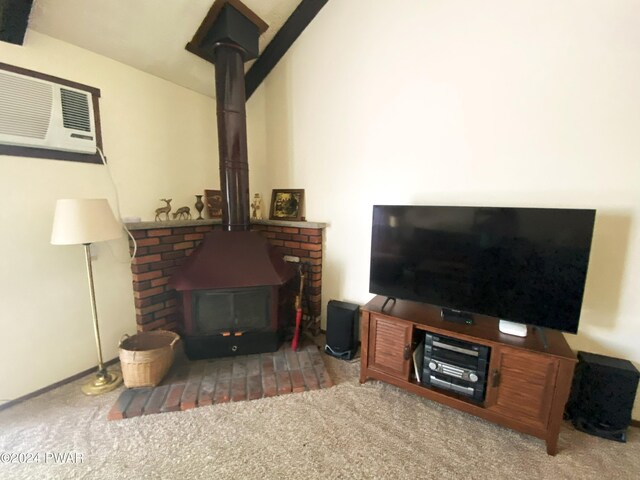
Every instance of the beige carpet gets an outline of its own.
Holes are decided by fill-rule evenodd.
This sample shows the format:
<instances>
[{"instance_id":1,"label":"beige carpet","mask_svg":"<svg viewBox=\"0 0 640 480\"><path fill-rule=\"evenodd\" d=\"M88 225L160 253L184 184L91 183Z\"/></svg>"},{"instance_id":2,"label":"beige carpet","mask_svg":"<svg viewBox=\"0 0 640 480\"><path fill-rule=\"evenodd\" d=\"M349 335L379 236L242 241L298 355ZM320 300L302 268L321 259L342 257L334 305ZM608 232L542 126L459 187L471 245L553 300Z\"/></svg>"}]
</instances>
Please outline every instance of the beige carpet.
<instances>
[{"instance_id":1,"label":"beige carpet","mask_svg":"<svg viewBox=\"0 0 640 480\"><path fill-rule=\"evenodd\" d=\"M48 463L28 464L0 463L0 479L289 479L311 478L334 479L362 478L383 479L640 479L640 429L630 428L628 443L622 444L601 439L576 431L567 423L561 431L558 456L547 456L543 441L492 424L421 398L380 382L358 383L359 364L341 361L322 355L336 386L330 389L199 408L188 411L138 417L117 422L107 422L107 413L120 392L116 391L97 398L84 397L79 390L79 381L0 412L0 452L50 454ZM79 453L82 463L52 464L52 453Z\"/></svg>"}]
</instances>

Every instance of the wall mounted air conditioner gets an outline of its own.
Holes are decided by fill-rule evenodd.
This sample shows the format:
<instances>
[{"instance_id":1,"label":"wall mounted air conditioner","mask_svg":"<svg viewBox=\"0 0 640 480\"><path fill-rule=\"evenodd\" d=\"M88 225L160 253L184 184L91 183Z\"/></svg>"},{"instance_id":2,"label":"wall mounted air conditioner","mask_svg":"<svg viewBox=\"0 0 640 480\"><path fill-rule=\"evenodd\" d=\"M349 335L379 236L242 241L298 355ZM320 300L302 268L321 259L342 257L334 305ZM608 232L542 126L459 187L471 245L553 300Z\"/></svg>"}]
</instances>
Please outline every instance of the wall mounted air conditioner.
<instances>
[{"instance_id":1,"label":"wall mounted air conditioner","mask_svg":"<svg viewBox=\"0 0 640 480\"><path fill-rule=\"evenodd\" d=\"M92 154L96 153L96 138L94 114L91 93L70 87L8 71L0 71L0 144Z\"/></svg>"}]
</instances>

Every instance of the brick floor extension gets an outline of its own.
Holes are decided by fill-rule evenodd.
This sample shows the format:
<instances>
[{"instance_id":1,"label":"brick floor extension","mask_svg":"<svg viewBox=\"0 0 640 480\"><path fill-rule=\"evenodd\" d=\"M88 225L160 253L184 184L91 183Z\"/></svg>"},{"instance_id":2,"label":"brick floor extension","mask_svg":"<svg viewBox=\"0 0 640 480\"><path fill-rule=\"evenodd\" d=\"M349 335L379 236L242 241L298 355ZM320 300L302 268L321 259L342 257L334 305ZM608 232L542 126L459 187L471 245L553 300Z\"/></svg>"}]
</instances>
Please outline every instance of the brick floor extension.
<instances>
[{"instance_id":1,"label":"brick floor extension","mask_svg":"<svg viewBox=\"0 0 640 480\"><path fill-rule=\"evenodd\" d=\"M178 354L175 363L161 384L157 387L125 389L109 412L108 420L116 420L143 415L183 410L220 403L248 400L332 387L333 383L327 372L320 351L316 345L308 345L294 353L289 344L285 344L280 350L274 353L261 354L196 361L189 361L182 355Z\"/></svg>"}]
</instances>

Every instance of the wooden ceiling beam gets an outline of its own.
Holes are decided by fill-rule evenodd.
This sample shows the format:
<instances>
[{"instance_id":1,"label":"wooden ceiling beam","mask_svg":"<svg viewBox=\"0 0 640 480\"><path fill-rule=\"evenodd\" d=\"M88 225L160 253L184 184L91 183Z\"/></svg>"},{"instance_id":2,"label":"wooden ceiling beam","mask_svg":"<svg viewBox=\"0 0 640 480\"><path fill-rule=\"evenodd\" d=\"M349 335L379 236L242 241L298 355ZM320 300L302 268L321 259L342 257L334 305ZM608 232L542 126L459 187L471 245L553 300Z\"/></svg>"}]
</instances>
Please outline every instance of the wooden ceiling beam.
<instances>
[{"instance_id":1,"label":"wooden ceiling beam","mask_svg":"<svg viewBox=\"0 0 640 480\"><path fill-rule=\"evenodd\" d=\"M0 0L0 41L4 41L10 43L18 45L23 45L25 34L27 29L29 16L31 11L33 0Z\"/></svg>"},{"instance_id":2,"label":"wooden ceiling beam","mask_svg":"<svg viewBox=\"0 0 640 480\"><path fill-rule=\"evenodd\" d=\"M251 67L245 76L245 82L246 98L248 99L284 55L299 36L315 17L328 0L302 0L301 2L274 37Z\"/></svg>"}]
</instances>

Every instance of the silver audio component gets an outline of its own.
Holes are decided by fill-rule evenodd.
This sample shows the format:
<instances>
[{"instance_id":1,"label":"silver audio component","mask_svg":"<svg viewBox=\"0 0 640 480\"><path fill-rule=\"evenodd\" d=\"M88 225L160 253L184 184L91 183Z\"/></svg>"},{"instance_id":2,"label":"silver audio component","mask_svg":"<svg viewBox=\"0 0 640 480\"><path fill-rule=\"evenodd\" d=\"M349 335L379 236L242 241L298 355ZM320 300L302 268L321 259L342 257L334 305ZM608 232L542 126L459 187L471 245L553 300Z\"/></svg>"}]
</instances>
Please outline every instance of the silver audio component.
<instances>
[{"instance_id":1,"label":"silver audio component","mask_svg":"<svg viewBox=\"0 0 640 480\"><path fill-rule=\"evenodd\" d=\"M429 369L436 372L451 376L474 383L478 381L478 376L475 371L462 368L458 367L454 365L440 362L438 363L432 360L428 365Z\"/></svg>"},{"instance_id":2,"label":"silver audio component","mask_svg":"<svg viewBox=\"0 0 640 480\"><path fill-rule=\"evenodd\" d=\"M479 402L483 402L486 389L490 350L489 346L470 342L433 333L425 332L422 385L444 389L470 397Z\"/></svg>"},{"instance_id":3,"label":"silver audio component","mask_svg":"<svg viewBox=\"0 0 640 480\"><path fill-rule=\"evenodd\" d=\"M479 352L472 349L463 348L438 341L434 340L432 343L433 346L453 351L460 353L477 357Z\"/></svg>"},{"instance_id":4,"label":"silver audio component","mask_svg":"<svg viewBox=\"0 0 640 480\"><path fill-rule=\"evenodd\" d=\"M439 378L434 376L430 376L431 384L437 386L456 391L463 394L471 396L474 394L475 390L473 387L467 387L448 382Z\"/></svg>"}]
</instances>

